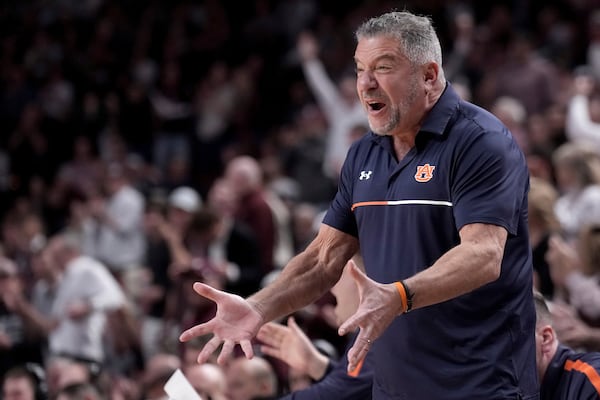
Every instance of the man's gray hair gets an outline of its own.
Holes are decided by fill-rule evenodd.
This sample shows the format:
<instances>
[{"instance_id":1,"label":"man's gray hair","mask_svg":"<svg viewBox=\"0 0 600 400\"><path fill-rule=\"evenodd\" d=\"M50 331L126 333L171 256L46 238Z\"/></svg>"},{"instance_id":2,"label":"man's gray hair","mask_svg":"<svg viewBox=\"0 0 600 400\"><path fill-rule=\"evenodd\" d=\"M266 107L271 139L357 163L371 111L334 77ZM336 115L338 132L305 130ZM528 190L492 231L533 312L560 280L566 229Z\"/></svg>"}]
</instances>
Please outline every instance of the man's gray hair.
<instances>
[{"instance_id":1,"label":"man's gray hair","mask_svg":"<svg viewBox=\"0 0 600 400\"><path fill-rule=\"evenodd\" d=\"M359 26L355 33L356 40L378 36L389 36L395 38L400 42L402 51L414 66L420 66L432 61L437 63L441 68L442 64L442 54L440 42L431 21L430 17L420 16L407 12L393 11L370 19Z\"/></svg>"}]
</instances>

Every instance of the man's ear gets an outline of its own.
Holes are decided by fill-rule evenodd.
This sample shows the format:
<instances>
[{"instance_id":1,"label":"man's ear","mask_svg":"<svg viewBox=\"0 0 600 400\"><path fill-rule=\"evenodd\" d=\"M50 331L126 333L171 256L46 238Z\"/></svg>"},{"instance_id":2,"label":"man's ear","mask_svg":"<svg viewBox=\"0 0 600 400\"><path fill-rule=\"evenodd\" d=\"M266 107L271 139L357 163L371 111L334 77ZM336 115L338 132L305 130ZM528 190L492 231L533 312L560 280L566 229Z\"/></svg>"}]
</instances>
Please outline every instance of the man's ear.
<instances>
[{"instance_id":1,"label":"man's ear","mask_svg":"<svg viewBox=\"0 0 600 400\"><path fill-rule=\"evenodd\" d=\"M440 67L437 63L433 62L429 62L423 66L424 69L423 73L423 77L426 88L430 88L434 86L438 79L440 71Z\"/></svg>"},{"instance_id":2,"label":"man's ear","mask_svg":"<svg viewBox=\"0 0 600 400\"><path fill-rule=\"evenodd\" d=\"M548 353L552 351L553 345L556 339L556 334L553 328L549 325L546 325L541 328L541 347L542 353Z\"/></svg>"}]
</instances>

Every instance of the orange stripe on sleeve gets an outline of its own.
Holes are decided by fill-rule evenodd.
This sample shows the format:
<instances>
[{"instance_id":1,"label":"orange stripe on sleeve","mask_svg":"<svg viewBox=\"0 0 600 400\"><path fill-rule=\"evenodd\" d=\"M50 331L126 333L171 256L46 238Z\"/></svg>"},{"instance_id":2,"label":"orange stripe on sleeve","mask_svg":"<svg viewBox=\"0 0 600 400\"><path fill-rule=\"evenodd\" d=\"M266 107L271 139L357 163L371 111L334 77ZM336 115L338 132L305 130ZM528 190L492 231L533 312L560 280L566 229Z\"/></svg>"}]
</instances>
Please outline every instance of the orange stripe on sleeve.
<instances>
[{"instance_id":1,"label":"orange stripe on sleeve","mask_svg":"<svg viewBox=\"0 0 600 400\"><path fill-rule=\"evenodd\" d=\"M351 209L353 212L356 208L366 206L378 206L387 205L390 203L387 201L367 201L365 202L359 202L352 205Z\"/></svg>"},{"instance_id":2,"label":"orange stripe on sleeve","mask_svg":"<svg viewBox=\"0 0 600 400\"><path fill-rule=\"evenodd\" d=\"M362 358L357 365L352 371L348 372L348 375L352 377L357 377L359 374L364 362L365 358Z\"/></svg>"},{"instance_id":3,"label":"orange stripe on sleeve","mask_svg":"<svg viewBox=\"0 0 600 400\"><path fill-rule=\"evenodd\" d=\"M593 366L587 363L583 362L579 360L574 361L570 360L565 361L564 369L567 371L575 370L584 374L589 380L596 390L597 393L600 394L600 376Z\"/></svg>"}]
</instances>

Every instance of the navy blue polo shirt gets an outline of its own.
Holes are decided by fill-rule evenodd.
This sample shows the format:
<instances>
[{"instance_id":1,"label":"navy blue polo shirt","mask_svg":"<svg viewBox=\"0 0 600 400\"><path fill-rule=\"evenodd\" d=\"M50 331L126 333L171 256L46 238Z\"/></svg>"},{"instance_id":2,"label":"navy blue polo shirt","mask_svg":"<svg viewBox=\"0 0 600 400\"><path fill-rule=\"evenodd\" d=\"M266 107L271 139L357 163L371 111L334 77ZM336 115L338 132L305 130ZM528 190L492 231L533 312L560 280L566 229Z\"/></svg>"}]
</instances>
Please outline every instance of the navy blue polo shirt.
<instances>
[{"instance_id":1,"label":"navy blue polo shirt","mask_svg":"<svg viewBox=\"0 0 600 400\"><path fill-rule=\"evenodd\" d=\"M324 223L358 238L368 276L383 284L407 278L431 266L441 255L460 243L459 230L466 224L485 223L503 226L509 232L499 279L462 296L397 317L373 346L375 365L373 399L450 400L538 399L534 344L535 314L532 297L532 268L527 226L527 197L530 177L524 156L507 128L493 114L461 100L449 84L446 89L424 122L416 138L416 145L400 162L396 159L391 139L370 132L351 146L341 173L338 191L325 216Z\"/></svg>"},{"instance_id":2,"label":"navy blue polo shirt","mask_svg":"<svg viewBox=\"0 0 600 400\"><path fill-rule=\"evenodd\" d=\"M543 379L541 390L541 400L587 400L600 399L600 353L596 352L584 353L576 352L566 346L560 345L556 353L547 369Z\"/></svg>"}]
</instances>

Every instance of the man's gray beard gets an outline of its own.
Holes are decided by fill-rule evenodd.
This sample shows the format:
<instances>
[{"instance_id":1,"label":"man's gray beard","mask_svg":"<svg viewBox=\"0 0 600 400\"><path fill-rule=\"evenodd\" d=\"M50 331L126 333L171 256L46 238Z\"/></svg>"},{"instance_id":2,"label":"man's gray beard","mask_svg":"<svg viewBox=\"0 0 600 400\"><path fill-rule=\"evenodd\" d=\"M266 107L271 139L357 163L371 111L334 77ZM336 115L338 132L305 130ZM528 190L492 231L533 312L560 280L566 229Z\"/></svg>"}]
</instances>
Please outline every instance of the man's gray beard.
<instances>
[{"instance_id":1,"label":"man's gray beard","mask_svg":"<svg viewBox=\"0 0 600 400\"><path fill-rule=\"evenodd\" d=\"M376 135L383 136L389 136L395 127L399 125L400 119L400 111L395 107L392 111L390 121L381 128L375 130L373 126L369 123L371 129Z\"/></svg>"},{"instance_id":2,"label":"man's gray beard","mask_svg":"<svg viewBox=\"0 0 600 400\"><path fill-rule=\"evenodd\" d=\"M402 119L403 110L406 114L410 108L410 106L414 103L417 96L417 82L413 75L411 78L408 95L403 103L392 108L391 113L391 117L388 123L384 125L384 127L380 129L376 132L373 128L369 122L369 125L372 131L376 134L382 136L389 136L394 129L399 125Z\"/></svg>"}]
</instances>

